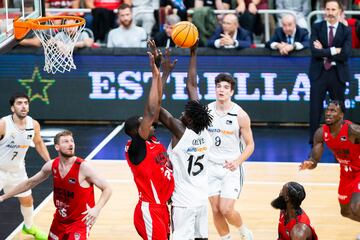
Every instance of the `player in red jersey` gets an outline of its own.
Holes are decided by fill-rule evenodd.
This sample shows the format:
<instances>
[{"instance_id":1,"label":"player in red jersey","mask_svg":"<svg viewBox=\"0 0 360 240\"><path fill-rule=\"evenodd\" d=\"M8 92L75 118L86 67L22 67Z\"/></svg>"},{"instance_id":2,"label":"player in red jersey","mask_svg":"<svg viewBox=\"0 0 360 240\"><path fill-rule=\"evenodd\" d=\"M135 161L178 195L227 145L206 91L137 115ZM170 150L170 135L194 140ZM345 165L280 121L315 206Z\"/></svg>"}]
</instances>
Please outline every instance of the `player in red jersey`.
<instances>
[{"instance_id":1,"label":"player in red jersey","mask_svg":"<svg viewBox=\"0 0 360 240\"><path fill-rule=\"evenodd\" d=\"M340 164L340 179L338 191L338 198L341 209L341 215L356 221L360 221L360 126L344 119L344 114L345 108L343 103L339 101L331 101L328 106L325 112L325 124L316 131L314 137L314 144L309 159L303 162L300 166L300 170L309 169L314 169L321 158L324 148L324 142L332 152L337 160Z\"/></svg>"},{"instance_id":2,"label":"player in red jersey","mask_svg":"<svg viewBox=\"0 0 360 240\"><path fill-rule=\"evenodd\" d=\"M108 183L96 173L87 161L75 156L75 145L71 131L64 131L57 134L54 139L55 148L58 152L59 156L53 160L47 162L37 174L16 186L15 188L0 197L0 202L11 197L34 187L45 180L52 174L53 178L54 197L53 198L56 209L48 238L50 240L58 240L62 239L73 240L83 240L88 239L89 231L91 227L95 222L101 210L110 197L112 191ZM93 185L97 186L102 192L98 201L95 205L94 196L94 189Z\"/></svg>"},{"instance_id":3,"label":"player in red jersey","mask_svg":"<svg viewBox=\"0 0 360 240\"><path fill-rule=\"evenodd\" d=\"M278 228L278 240L316 240L318 239L314 229L311 225L308 217L304 211L300 206L302 202L305 198L306 194L303 186L296 182L287 182L283 187L280 193L278 198L274 199L270 204L275 208L281 210Z\"/></svg>"},{"instance_id":4,"label":"player in red jersey","mask_svg":"<svg viewBox=\"0 0 360 240\"><path fill-rule=\"evenodd\" d=\"M152 53L148 52L152 71L152 82L147 103L142 117L137 116L127 119L125 123L125 133L132 138L127 144L125 150L127 160L133 174L139 193L139 201L135 208L134 217L134 225L139 235L145 240L164 240L169 238L170 230L169 212L166 204L173 192L174 188L174 180L172 171L169 165L169 159L165 147L154 137L154 123L156 123L159 114L162 94L162 87L159 68L162 55L156 49L155 43L149 40L148 44L153 49ZM163 68L164 72L173 70L174 65L169 61L164 61Z\"/></svg>"}]
</instances>

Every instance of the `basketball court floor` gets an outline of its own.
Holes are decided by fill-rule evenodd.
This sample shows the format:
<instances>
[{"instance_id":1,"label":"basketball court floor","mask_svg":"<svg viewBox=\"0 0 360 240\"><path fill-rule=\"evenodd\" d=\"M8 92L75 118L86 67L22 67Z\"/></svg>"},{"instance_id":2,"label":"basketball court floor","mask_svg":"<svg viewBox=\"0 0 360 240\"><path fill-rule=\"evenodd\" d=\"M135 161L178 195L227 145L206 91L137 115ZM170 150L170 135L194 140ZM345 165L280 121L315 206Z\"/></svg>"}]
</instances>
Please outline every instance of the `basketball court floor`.
<instances>
[{"instance_id":1,"label":"basketball court floor","mask_svg":"<svg viewBox=\"0 0 360 240\"><path fill-rule=\"evenodd\" d=\"M337 198L337 190L339 175L339 169L330 153L326 151L321 163L314 171L298 172L298 163L307 157L309 149L307 143L307 128L268 128L258 127L253 129L256 146L254 154L249 161L245 163L245 181L243 190L235 207L241 212L245 223L254 233L254 239L261 240L276 239L279 212L270 206L270 202L277 197L283 184L289 181L298 181L305 186L307 196L302 206L310 217L320 239L333 240L353 240L360 231L359 223L343 218L340 214ZM42 125L42 135L48 135L43 139L49 143L52 134L60 129L68 129L74 131L77 155L90 160L95 167L110 183L113 189L113 194L109 202L104 208L91 232L90 239L116 239L127 240L140 239L133 225L133 211L137 201L137 191L129 168L124 158L124 148L127 138L122 129L122 125L62 125ZM20 233L21 220L17 199L10 199L0 205L0 239L33 239ZM33 190L36 211L35 223L45 231L48 231L51 223L54 210L51 192L51 178ZM27 158L27 166L29 177L37 172L43 163L40 157L36 153L34 149L30 149ZM219 239L212 221L211 212L209 212L209 239ZM156 132L162 142L167 145L169 141L169 133L161 127ZM49 145L49 150L52 157L57 156L53 146ZM234 228L232 234L233 239L239 239ZM98 190L95 196L99 196Z\"/></svg>"}]
</instances>

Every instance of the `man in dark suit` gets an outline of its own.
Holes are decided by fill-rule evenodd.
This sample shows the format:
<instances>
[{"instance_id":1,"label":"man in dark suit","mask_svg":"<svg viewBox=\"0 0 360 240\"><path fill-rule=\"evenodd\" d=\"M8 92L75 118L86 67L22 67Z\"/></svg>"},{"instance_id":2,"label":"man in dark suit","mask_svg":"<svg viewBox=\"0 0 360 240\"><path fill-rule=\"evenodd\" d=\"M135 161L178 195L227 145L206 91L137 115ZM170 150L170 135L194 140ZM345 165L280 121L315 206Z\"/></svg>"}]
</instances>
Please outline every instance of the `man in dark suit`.
<instances>
[{"instance_id":1,"label":"man in dark suit","mask_svg":"<svg viewBox=\"0 0 360 240\"><path fill-rule=\"evenodd\" d=\"M282 27L278 27L275 31L274 35L271 38L266 44L265 46L273 50L278 50L281 55L287 55L291 52L297 50L301 50L309 47L309 34L307 29L299 27L296 23L296 19L294 15L290 14L286 14L281 18Z\"/></svg>"},{"instance_id":2,"label":"man in dark suit","mask_svg":"<svg viewBox=\"0 0 360 240\"><path fill-rule=\"evenodd\" d=\"M309 143L313 145L313 135L319 126L320 120L323 110L323 102L328 91L332 100L337 100L344 101L345 96L345 85L350 79L350 75L348 67L348 59L351 53L351 31L349 28L339 21L343 8L340 0L325 0L325 20L313 26L311 34L310 46L312 55L310 64L309 75L311 87L310 90L310 138Z\"/></svg>"},{"instance_id":3,"label":"man in dark suit","mask_svg":"<svg viewBox=\"0 0 360 240\"><path fill-rule=\"evenodd\" d=\"M215 48L234 48L238 49L247 48L251 47L252 41L252 34L248 31L240 27L237 16L234 14L226 14L223 19L222 26L218 27L213 35L207 42L207 46Z\"/></svg>"},{"instance_id":4,"label":"man in dark suit","mask_svg":"<svg viewBox=\"0 0 360 240\"><path fill-rule=\"evenodd\" d=\"M172 31L176 23L180 22L180 18L179 16L175 14L171 14L166 17L166 21L164 25L164 30L160 32L157 33L154 37L154 39L156 46L161 47L175 47L175 45L171 38Z\"/></svg>"}]
</instances>

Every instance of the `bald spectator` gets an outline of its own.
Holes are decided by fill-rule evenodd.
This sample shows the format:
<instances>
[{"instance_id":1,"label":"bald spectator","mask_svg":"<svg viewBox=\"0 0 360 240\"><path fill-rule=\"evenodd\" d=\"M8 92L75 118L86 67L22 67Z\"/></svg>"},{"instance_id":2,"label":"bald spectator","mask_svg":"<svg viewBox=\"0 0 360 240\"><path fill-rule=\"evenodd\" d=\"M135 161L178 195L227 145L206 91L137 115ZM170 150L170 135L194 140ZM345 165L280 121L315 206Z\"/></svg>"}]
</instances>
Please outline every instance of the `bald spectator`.
<instances>
[{"instance_id":1,"label":"bald spectator","mask_svg":"<svg viewBox=\"0 0 360 240\"><path fill-rule=\"evenodd\" d=\"M181 21L179 16L175 14L171 14L166 17L166 21L164 25L164 31L162 31L160 32L155 35L154 40L156 44L156 46L161 47L174 47L175 45L171 38L172 31L175 24Z\"/></svg>"},{"instance_id":2,"label":"bald spectator","mask_svg":"<svg viewBox=\"0 0 360 240\"><path fill-rule=\"evenodd\" d=\"M238 17L234 14L226 14L223 19L222 26L218 27L212 37L208 40L207 44L209 47L220 48L227 48L225 49L234 48L239 49L251 47L252 41L252 36L250 32L246 30L241 28L238 21Z\"/></svg>"},{"instance_id":3,"label":"bald spectator","mask_svg":"<svg viewBox=\"0 0 360 240\"><path fill-rule=\"evenodd\" d=\"M308 0L290 0L292 1L286 0L276 0L276 9L283 10L291 10L295 12L296 14L296 19L297 23L300 27L308 29L309 27L307 23L306 17L310 11L310 4ZM279 14L278 17L278 21L280 22L279 20L285 15L283 14Z\"/></svg>"},{"instance_id":4,"label":"bald spectator","mask_svg":"<svg viewBox=\"0 0 360 240\"><path fill-rule=\"evenodd\" d=\"M107 46L108 48L115 47L129 48L130 47L141 47L145 48L146 46L147 35L144 29L141 27L136 26L133 22L132 17L132 12L131 7L127 4L122 4L119 8L118 13L118 17L120 25L119 27L110 31L108 37Z\"/></svg>"},{"instance_id":5,"label":"bald spectator","mask_svg":"<svg viewBox=\"0 0 360 240\"><path fill-rule=\"evenodd\" d=\"M282 55L287 55L291 52L297 50L301 50L309 47L309 34L307 29L299 27L296 23L295 16L291 14L287 14L282 17L281 21L282 27L278 27L275 31L274 35L271 38L266 44L266 47L273 50L277 50Z\"/></svg>"}]
</instances>

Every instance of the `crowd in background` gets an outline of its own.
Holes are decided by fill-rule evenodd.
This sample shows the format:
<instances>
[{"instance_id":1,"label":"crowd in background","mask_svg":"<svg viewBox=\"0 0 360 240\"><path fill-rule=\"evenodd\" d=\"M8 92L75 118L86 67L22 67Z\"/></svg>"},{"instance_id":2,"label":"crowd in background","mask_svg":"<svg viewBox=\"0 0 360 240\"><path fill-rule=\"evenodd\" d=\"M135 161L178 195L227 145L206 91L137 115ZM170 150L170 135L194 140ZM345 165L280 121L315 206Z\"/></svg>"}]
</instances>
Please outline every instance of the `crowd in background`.
<instances>
[{"instance_id":1,"label":"crowd in background","mask_svg":"<svg viewBox=\"0 0 360 240\"><path fill-rule=\"evenodd\" d=\"M76 47L146 47L146 40L150 38L155 40L156 44L163 47L175 46L170 37L174 25L181 21L192 21L197 27L200 34L199 47L226 48L242 49L243 48L266 47L273 50L278 50L281 54L285 55L294 50L301 50L309 47L309 33L310 27L307 20L307 16L311 11L324 9L322 0L231 0L46 0L46 15L61 15L72 14L86 18L86 25L85 32L80 41L86 41ZM360 32L360 15L343 17L342 22L352 28L352 42L353 48L360 48L359 36ZM257 12L264 9L291 10L296 14L291 16L287 13L269 14L270 41L265 41L264 26L264 15ZM345 10L360 10L360 0L341 0ZM20 45L27 46L40 46L41 44L35 37L30 35ZM213 10L235 10L235 13L215 14ZM21 7L21 0L13 0L8 7ZM81 11L75 13L66 11L71 8L78 9L91 9L87 12ZM317 15L311 19L312 23L322 20L323 15ZM276 43L287 43L292 46L286 49L281 45ZM65 10L54 12L48 9L60 8ZM290 35L294 39L289 39Z\"/></svg>"}]
</instances>

